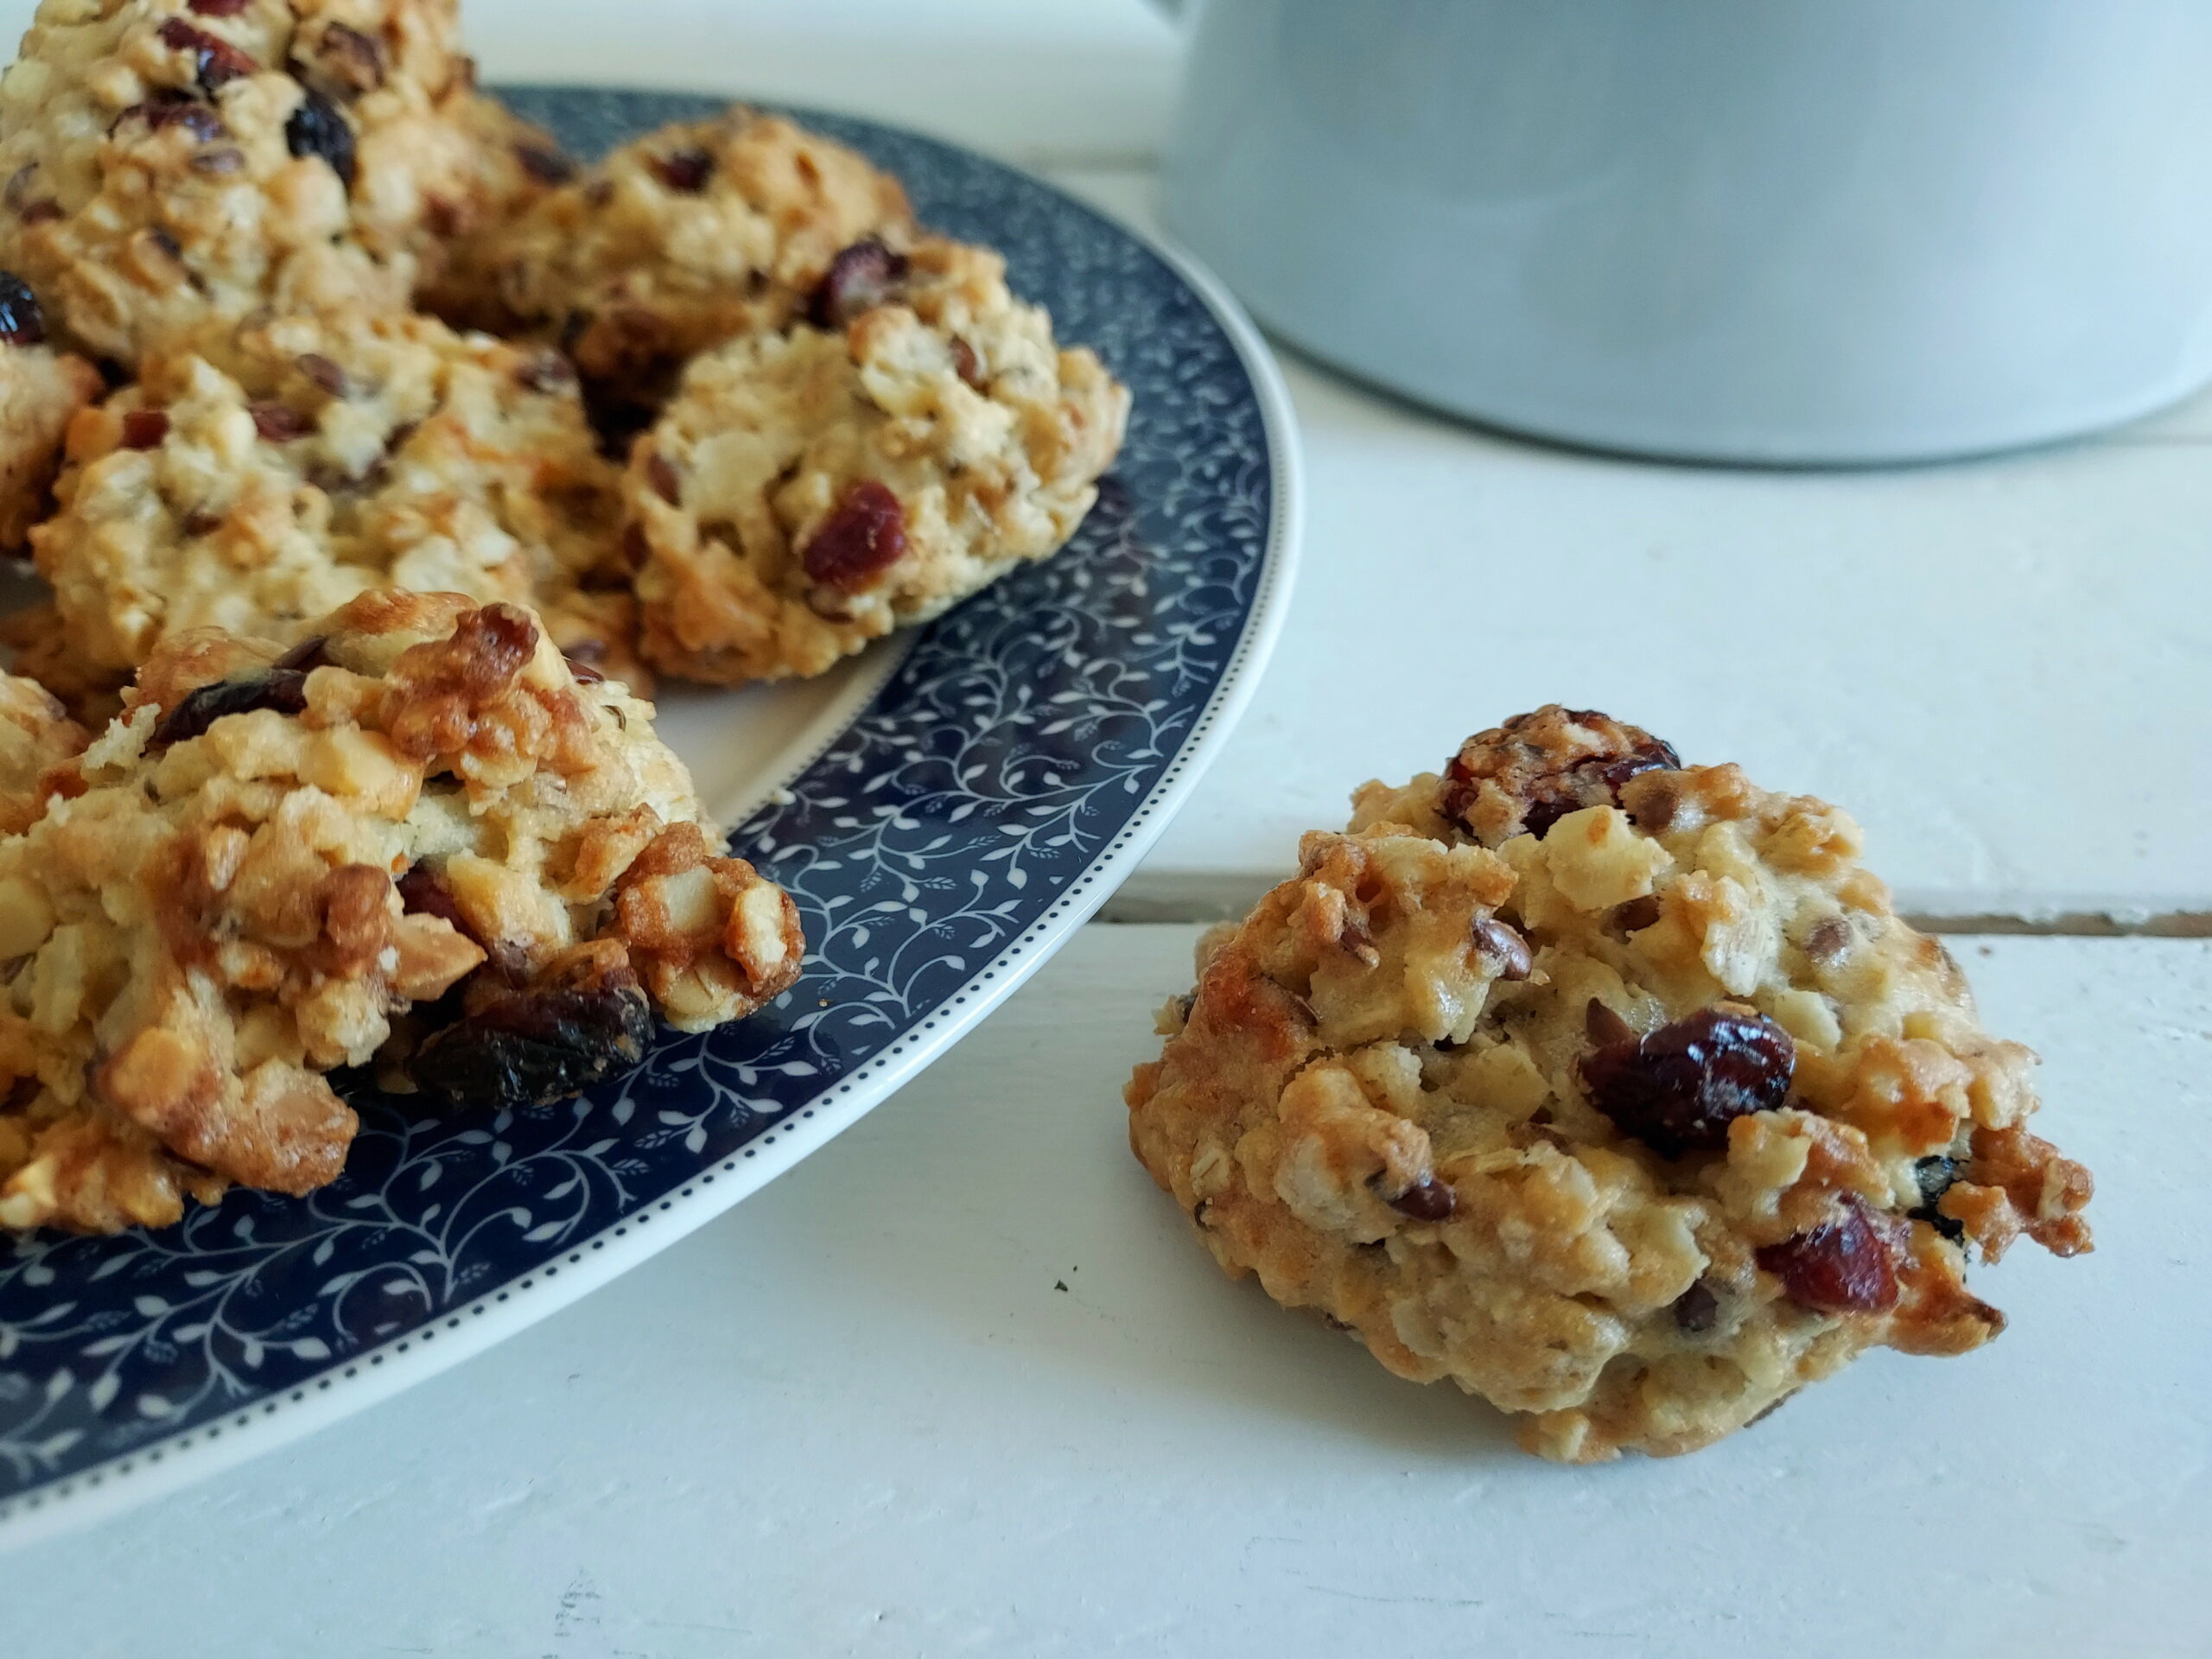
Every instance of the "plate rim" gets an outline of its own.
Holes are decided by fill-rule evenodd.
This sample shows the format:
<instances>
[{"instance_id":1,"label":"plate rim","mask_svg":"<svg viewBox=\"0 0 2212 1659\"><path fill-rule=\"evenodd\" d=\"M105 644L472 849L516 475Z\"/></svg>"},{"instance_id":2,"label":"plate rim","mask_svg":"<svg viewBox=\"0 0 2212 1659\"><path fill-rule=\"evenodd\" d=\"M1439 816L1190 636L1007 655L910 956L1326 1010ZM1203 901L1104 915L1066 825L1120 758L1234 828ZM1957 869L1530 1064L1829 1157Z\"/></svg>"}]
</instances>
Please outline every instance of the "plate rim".
<instances>
[{"instance_id":1,"label":"plate rim","mask_svg":"<svg viewBox=\"0 0 2212 1659\"><path fill-rule=\"evenodd\" d=\"M1016 174L1079 212L1103 220L1157 257L1199 301L1228 340L1257 404L1269 470L1270 510L1256 588L1241 637L1179 751L1121 830L1041 915L931 1013L810 1106L558 1259L289 1390L0 1503L0 1553L79 1529L304 1438L483 1352L577 1301L700 1229L815 1153L918 1077L1012 995L1113 895L1172 822L1243 720L1286 624L1303 543L1305 481L1297 417L1281 367L1256 325L1223 282L1165 229L1144 227L1078 197L1033 168L900 123L862 118L888 131L910 133ZM539 90L670 94L672 89L517 82Z\"/></svg>"}]
</instances>

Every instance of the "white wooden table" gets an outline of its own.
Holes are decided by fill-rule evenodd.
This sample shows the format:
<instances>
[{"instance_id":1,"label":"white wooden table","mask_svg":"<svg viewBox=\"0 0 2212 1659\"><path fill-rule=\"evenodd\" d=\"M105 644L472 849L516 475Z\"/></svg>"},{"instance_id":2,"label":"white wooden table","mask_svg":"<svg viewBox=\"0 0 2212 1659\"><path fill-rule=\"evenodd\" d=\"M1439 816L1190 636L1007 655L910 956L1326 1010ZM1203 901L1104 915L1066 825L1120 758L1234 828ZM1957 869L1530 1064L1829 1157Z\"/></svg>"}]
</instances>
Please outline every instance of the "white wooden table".
<instances>
[{"instance_id":1,"label":"white wooden table","mask_svg":"<svg viewBox=\"0 0 2212 1659\"><path fill-rule=\"evenodd\" d=\"M1758 1656L1898 1648L1920 1656L2212 1652L2212 1346L2198 1197L2212 1182L2212 940L2211 917L2212 398L2091 443L1999 461L1881 474L1745 474L1599 461L1469 431L1374 397L1291 359L1312 488L1303 585L1284 644L1236 744L1113 910L1007 1007L956 1053L815 1160L633 1274L490 1354L306 1442L110 1522L0 1559L11 1631L37 1653L564 1656L1440 1652ZM1567 1472L1519 1459L1485 1408L1391 1380L1349 1344L1220 1279L1125 1152L1118 1086L1150 1046L1149 1009L1186 979L1192 925L1266 886L1361 779L1434 766L1469 730L1549 698L1610 709L1709 759L1849 804L1909 906L1951 925L1993 1025L2042 1049L2053 1131L2099 1173L2100 1251L2070 1264L2017 1253L1985 1283L2015 1325L1994 1348L1943 1365L1878 1355L1752 1433L1689 1460ZM1174 37L1138 0L468 0L487 77L690 86L868 111L1024 161L1112 211L1143 222L1173 76Z\"/></svg>"}]
</instances>

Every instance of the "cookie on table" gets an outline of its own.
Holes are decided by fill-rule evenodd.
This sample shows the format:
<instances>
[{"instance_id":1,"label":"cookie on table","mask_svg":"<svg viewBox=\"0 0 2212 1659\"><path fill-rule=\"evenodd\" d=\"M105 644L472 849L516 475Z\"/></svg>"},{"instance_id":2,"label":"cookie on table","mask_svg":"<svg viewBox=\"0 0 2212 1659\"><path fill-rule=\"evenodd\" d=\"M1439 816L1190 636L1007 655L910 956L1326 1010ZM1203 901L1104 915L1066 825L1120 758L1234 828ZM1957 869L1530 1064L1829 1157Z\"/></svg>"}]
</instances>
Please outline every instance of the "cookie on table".
<instances>
[{"instance_id":1,"label":"cookie on table","mask_svg":"<svg viewBox=\"0 0 2212 1659\"><path fill-rule=\"evenodd\" d=\"M64 437L76 412L105 394L105 384L96 369L83 359L47 346L43 311L26 284L8 272L0 271L0 554L22 550L30 527L51 510L51 486L61 463Z\"/></svg>"},{"instance_id":2,"label":"cookie on table","mask_svg":"<svg viewBox=\"0 0 2212 1659\"><path fill-rule=\"evenodd\" d=\"M455 333L428 317L377 316L270 320L239 330L224 346L234 375L190 351L150 356L141 381L75 421L54 517L32 532L35 562L54 589L61 641L79 671L122 677L179 631L210 626L282 646L296 642L324 613L373 587L449 592L540 608L561 647L601 671L636 679L626 575L610 570L606 592L588 586L616 542L617 476L586 422L572 372L558 354ZM39 671L35 648L18 666Z\"/></svg>"},{"instance_id":3,"label":"cookie on table","mask_svg":"<svg viewBox=\"0 0 2212 1659\"><path fill-rule=\"evenodd\" d=\"M915 231L902 187L853 151L782 118L738 107L710 121L668 126L624 145L513 219L463 243L431 300L455 321L509 334L539 330L567 347L606 403L653 407L664 398L683 365L699 353L747 333L783 329L804 315L841 253L865 243L894 253L910 244ZM848 275L857 281L874 253L848 255Z\"/></svg>"},{"instance_id":4,"label":"cookie on table","mask_svg":"<svg viewBox=\"0 0 2212 1659\"><path fill-rule=\"evenodd\" d=\"M130 368L148 352L271 306L282 311L404 308L425 249L469 230L478 218L483 169L472 126L474 66L459 48L455 0L43 0L15 64L0 80L0 263L36 289L65 341Z\"/></svg>"},{"instance_id":5,"label":"cookie on table","mask_svg":"<svg viewBox=\"0 0 2212 1659\"><path fill-rule=\"evenodd\" d=\"M691 1032L747 1015L797 977L804 944L791 900L742 861L721 856L683 766L652 733L652 709L614 683L575 671L524 610L446 595L375 594L352 601L289 653L210 631L175 636L160 646L126 697L126 713L74 761L46 768L38 816L0 845L0 1226L104 1230L175 1221L188 1198L209 1202L232 1184L302 1194L335 1178L357 1123L324 1074L372 1064L387 1087L417 1088L454 1108L543 1102L571 1094L638 1061L656 1015Z\"/></svg>"},{"instance_id":6,"label":"cookie on table","mask_svg":"<svg viewBox=\"0 0 2212 1659\"><path fill-rule=\"evenodd\" d=\"M1548 708L1470 740L1445 774L1361 790L1351 832L1306 836L1299 875L1203 944L1198 989L1163 1014L1166 1046L1129 1085L1132 1145L1225 1269L1350 1329L1393 1372L1421 1382L1446 1378L1517 1414L1525 1448L1562 1462L1694 1451L1743 1426L1872 1346L1949 1356L1994 1338L2004 1319L1967 1288L1969 1257L1994 1261L2023 1233L2060 1255L2088 1249L2089 1174L2030 1132L2032 1054L1983 1030L1956 963L1895 916L1884 886L1860 866L1858 826L1824 802L1759 791L1733 766L1681 767L1665 743L1601 715Z\"/></svg>"},{"instance_id":7,"label":"cookie on table","mask_svg":"<svg viewBox=\"0 0 2212 1659\"><path fill-rule=\"evenodd\" d=\"M1052 554L1075 532L1121 444L1129 396L1087 348L1059 349L1046 312L1010 295L996 253L927 236L907 255L883 257L868 283L849 283L817 325L741 339L696 361L661 419L635 446L624 484L645 657L660 671L714 683L816 674L896 627L930 619L1022 562Z\"/></svg>"}]
</instances>

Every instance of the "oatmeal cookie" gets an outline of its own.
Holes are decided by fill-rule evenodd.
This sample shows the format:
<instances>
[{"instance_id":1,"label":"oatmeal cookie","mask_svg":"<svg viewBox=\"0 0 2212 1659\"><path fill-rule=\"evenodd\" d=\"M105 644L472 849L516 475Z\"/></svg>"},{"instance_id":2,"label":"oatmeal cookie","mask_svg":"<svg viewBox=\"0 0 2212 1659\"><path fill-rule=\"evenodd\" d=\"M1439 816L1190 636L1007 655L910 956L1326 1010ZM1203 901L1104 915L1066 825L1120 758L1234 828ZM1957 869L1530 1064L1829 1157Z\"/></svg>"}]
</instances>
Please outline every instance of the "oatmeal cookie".
<instances>
[{"instance_id":1,"label":"oatmeal cookie","mask_svg":"<svg viewBox=\"0 0 2212 1659\"><path fill-rule=\"evenodd\" d=\"M88 740L85 729L72 720L56 698L38 683L22 677L0 674L0 837L20 834L41 815L48 798L47 779L49 771L81 753Z\"/></svg>"},{"instance_id":2,"label":"oatmeal cookie","mask_svg":"<svg viewBox=\"0 0 2212 1659\"><path fill-rule=\"evenodd\" d=\"M609 404L657 405L684 364L698 353L747 334L784 329L813 307L841 251L873 238L889 252L906 248L914 232L903 188L855 153L781 118L739 107L714 120L668 127L627 143L512 220L463 242L435 298L454 320L507 334L539 329L565 344ZM866 276L850 257L839 288Z\"/></svg>"},{"instance_id":3,"label":"oatmeal cookie","mask_svg":"<svg viewBox=\"0 0 2212 1659\"><path fill-rule=\"evenodd\" d=\"M616 541L617 479L586 423L570 369L557 354L454 333L428 317L369 316L331 321L295 316L242 328L226 348L236 378L192 352L149 357L143 380L74 423L55 517L33 532L35 562L54 588L67 652L82 668L121 678L174 633L205 626L285 646L303 637L318 617L372 587L448 592L537 607L563 648L601 671L635 680L626 575L607 573L617 591L586 590ZM18 664L37 672L36 652Z\"/></svg>"},{"instance_id":4,"label":"oatmeal cookie","mask_svg":"<svg viewBox=\"0 0 2212 1659\"><path fill-rule=\"evenodd\" d=\"M29 528L51 509L51 486L61 462L63 442L72 417L104 392L104 382L93 366L79 357L48 346L43 310L28 285L9 272L0 271L0 552L13 553L23 549Z\"/></svg>"},{"instance_id":5,"label":"oatmeal cookie","mask_svg":"<svg viewBox=\"0 0 2212 1659\"><path fill-rule=\"evenodd\" d=\"M1096 482L1119 449L1129 397L1088 349L1058 350L1046 314L1009 294L997 254L931 236L886 265L836 328L803 326L735 342L696 361L661 421L636 445L624 484L645 658L662 671L718 683L817 673L896 627L933 617L1024 560L1042 558L1065 544L1096 499Z\"/></svg>"},{"instance_id":6,"label":"oatmeal cookie","mask_svg":"<svg viewBox=\"0 0 2212 1659\"><path fill-rule=\"evenodd\" d=\"M337 1175L356 1123L324 1074L373 1063L388 1086L416 1087L454 1107L542 1102L575 1092L638 1059L655 1014L694 1032L749 1014L796 978L804 944L792 902L742 861L718 856L683 766L652 733L651 709L613 683L574 671L524 610L449 596L378 592L351 601L289 652L207 630L160 645L126 696L126 713L78 759L46 770L46 809L0 849L0 1225L103 1230L175 1221L186 1198L210 1200L232 1183L300 1194Z\"/></svg>"},{"instance_id":7,"label":"oatmeal cookie","mask_svg":"<svg viewBox=\"0 0 2212 1659\"><path fill-rule=\"evenodd\" d=\"M42 0L17 61L0 81L0 261L39 291L67 341L130 368L147 353L272 306L283 311L404 308L425 249L468 231L485 187L470 61L460 53L454 0Z\"/></svg>"},{"instance_id":8,"label":"oatmeal cookie","mask_svg":"<svg viewBox=\"0 0 2212 1659\"><path fill-rule=\"evenodd\" d=\"M1826 803L1760 791L1733 766L1680 767L1665 744L1599 715L1548 708L1470 741L1446 774L1361 791L1351 833L1308 836L1299 875L1203 944L1198 990L1165 1013L1166 1049L1128 1087L1133 1147L1225 1268L1350 1329L1392 1371L1418 1381L1447 1378L1517 1414L1525 1448L1567 1462L1703 1447L1875 1345L1925 1356L1962 1353L1996 1336L2004 1319L1966 1287L1969 1255L1993 1261L2022 1233L2062 1255L2088 1249L2088 1173L2029 1132L2031 1053L1982 1030L1956 963L1894 915L1885 887L1860 866L1857 825Z\"/></svg>"}]
</instances>

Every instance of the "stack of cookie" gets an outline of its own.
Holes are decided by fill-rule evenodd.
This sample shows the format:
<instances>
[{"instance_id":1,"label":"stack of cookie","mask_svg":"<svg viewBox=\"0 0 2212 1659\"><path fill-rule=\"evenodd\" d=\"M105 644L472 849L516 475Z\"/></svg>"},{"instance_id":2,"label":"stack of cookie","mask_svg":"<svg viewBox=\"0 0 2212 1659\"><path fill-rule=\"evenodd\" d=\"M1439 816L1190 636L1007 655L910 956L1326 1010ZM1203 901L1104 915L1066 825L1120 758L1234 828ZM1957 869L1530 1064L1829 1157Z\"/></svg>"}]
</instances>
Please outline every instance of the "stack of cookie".
<instances>
[{"instance_id":1,"label":"stack of cookie","mask_svg":"<svg viewBox=\"0 0 2212 1659\"><path fill-rule=\"evenodd\" d=\"M15 625L26 668L78 706L97 709L164 638L203 625L288 646L351 595L388 586L531 606L567 653L645 692L652 671L722 684L817 672L897 626L931 616L1017 563L1056 551L1084 516L1121 440L1128 396L1087 350L1059 350L1045 313L1010 295L998 256L921 231L898 183L852 151L749 110L644 137L587 171L474 86L452 0L135 0L97 6L48 0L0 95L0 537L29 550L54 591L52 613Z\"/></svg>"},{"instance_id":2,"label":"stack of cookie","mask_svg":"<svg viewBox=\"0 0 2212 1659\"><path fill-rule=\"evenodd\" d=\"M52 598L9 620L16 672L0 696L0 1224L105 1229L166 1221L232 1182L302 1192L336 1174L353 1120L322 1074L352 1065L457 1104L552 1099L637 1058L653 1014L695 1031L748 1013L791 983L804 948L790 899L720 845L643 702L657 673L721 684L812 674L1067 541L1119 446L1128 399L1089 351L1059 349L1046 314L1011 296L997 255L926 233L894 179L790 122L747 111L645 137L588 170L475 86L453 0L45 0L0 88L0 551L28 552Z\"/></svg>"}]
</instances>

